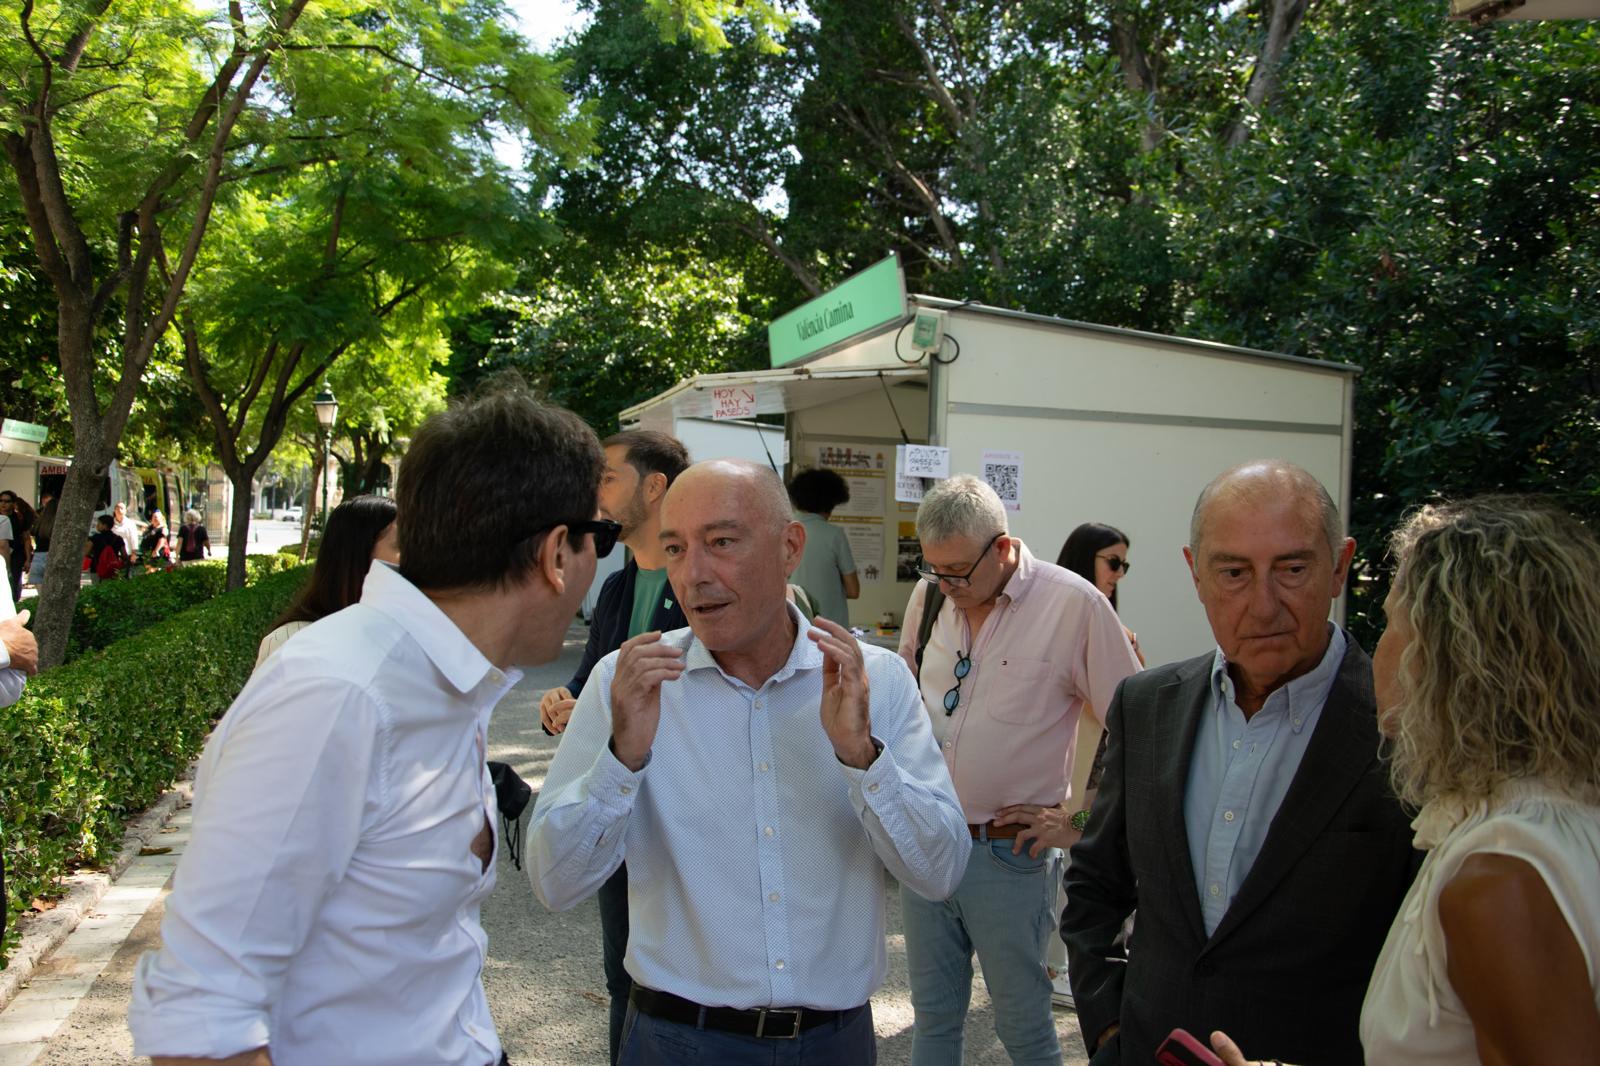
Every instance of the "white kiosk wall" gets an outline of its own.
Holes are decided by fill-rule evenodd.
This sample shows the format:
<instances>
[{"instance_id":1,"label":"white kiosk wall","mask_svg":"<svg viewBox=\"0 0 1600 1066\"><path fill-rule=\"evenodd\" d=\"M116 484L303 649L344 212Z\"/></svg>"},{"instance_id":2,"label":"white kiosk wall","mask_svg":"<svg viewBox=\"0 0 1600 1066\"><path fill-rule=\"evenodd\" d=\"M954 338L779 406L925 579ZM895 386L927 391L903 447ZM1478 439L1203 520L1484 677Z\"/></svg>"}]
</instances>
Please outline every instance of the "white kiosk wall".
<instances>
[{"instance_id":1,"label":"white kiosk wall","mask_svg":"<svg viewBox=\"0 0 1600 1066\"><path fill-rule=\"evenodd\" d=\"M1105 522L1129 535L1132 569L1119 587L1119 610L1152 665L1201 654L1213 641L1182 555L1194 501L1203 485L1224 468L1252 458L1275 457L1297 462L1323 481L1337 501L1347 497L1345 424L1350 377L1346 372L1051 329L1013 320L962 316L959 327L963 356L940 373L944 441L951 449L952 470L977 472L985 450L1020 451L1024 459L1021 509L1011 516L1011 526L1037 556L1054 561L1069 531L1085 521Z\"/></svg>"}]
</instances>

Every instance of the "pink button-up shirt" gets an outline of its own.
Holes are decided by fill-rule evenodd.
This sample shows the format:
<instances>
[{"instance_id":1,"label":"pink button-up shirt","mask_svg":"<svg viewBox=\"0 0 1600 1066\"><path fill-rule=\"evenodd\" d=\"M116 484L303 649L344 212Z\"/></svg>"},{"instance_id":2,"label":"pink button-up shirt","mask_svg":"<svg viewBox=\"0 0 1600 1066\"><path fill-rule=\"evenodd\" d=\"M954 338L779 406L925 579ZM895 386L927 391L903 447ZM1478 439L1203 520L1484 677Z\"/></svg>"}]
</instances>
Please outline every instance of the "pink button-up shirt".
<instances>
[{"instance_id":1,"label":"pink button-up shirt","mask_svg":"<svg viewBox=\"0 0 1600 1066\"><path fill-rule=\"evenodd\" d=\"M1085 703L1107 709L1119 681L1141 668L1111 603L1089 582L1062 567L1039 560L1019 541L1020 562L976 636L971 633L965 613L946 600L925 649L920 681L922 697L969 823L987 823L1001 807L1020 803L1055 806L1068 797L1078 718ZM920 581L907 604L899 652L915 672L915 646L927 585ZM943 696L956 682L954 670L958 652L970 650L971 669L961 683L960 701L953 715L945 715Z\"/></svg>"}]
</instances>

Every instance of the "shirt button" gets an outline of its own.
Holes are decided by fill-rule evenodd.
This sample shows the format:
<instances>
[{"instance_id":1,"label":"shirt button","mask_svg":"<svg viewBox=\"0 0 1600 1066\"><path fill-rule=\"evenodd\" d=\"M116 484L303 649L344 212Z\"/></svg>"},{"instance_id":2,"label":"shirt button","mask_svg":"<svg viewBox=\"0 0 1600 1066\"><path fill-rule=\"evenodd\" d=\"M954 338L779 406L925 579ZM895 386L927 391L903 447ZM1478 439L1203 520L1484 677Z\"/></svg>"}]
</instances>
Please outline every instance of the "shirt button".
<instances>
[{"instance_id":1,"label":"shirt button","mask_svg":"<svg viewBox=\"0 0 1600 1066\"><path fill-rule=\"evenodd\" d=\"M759 765L759 770L764 773L769 770L769 764L766 762L761 762Z\"/></svg>"},{"instance_id":2,"label":"shirt button","mask_svg":"<svg viewBox=\"0 0 1600 1066\"><path fill-rule=\"evenodd\" d=\"M1241 741L1236 739L1232 743L1232 748L1235 750L1239 750L1241 747Z\"/></svg>"},{"instance_id":3,"label":"shirt button","mask_svg":"<svg viewBox=\"0 0 1600 1066\"><path fill-rule=\"evenodd\" d=\"M762 700L758 699L754 701L754 709L761 710L763 706Z\"/></svg>"},{"instance_id":4,"label":"shirt button","mask_svg":"<svg viewBox=\"0 0 1600 1066\"><path fill-rule=\"evenodd\" d=\"M1209 893L1212 897L1216 897L1220 895L1221 891L1220 885L1214 883L1209 886Z\"/></svg>"},{"instance_id":5,"label":"shirt button","mask_svg":"<svg viewBox=\"0 0 1600 1066\"><path fill-rule=\"evenodd\" d=\"M1301 724L1302 720L1301 718L1294 718L1292 723L1294 727L1298 728Z\"/></svg>"},{"instance_id":6,"label":"shirt button","mask_svg":"<svg viewBox=\"0 0 1600 1066\"><path fill-rule=\"evenodd\" d=\"M630 785L624 784L619 786L620 793L624 795L631 794L632 789Z\"/></svg>"},{"instance_id":7,"label":"shirt button","mask_svg":"<svg viewBox=\"0 0 1600 1066\"><path fill-rule=\"evenodd\" d=\"M785 962L782 958L775 961L775 968L782 971L785 967Z\"/></svg>"},{"instance_id":8,"label":"shirt button","mask_svg":"<svg viewBox=\"0 0 1600 1066\"><path fill-rule=\"evenodd\" d=\"M773 827L769 825L765 827L763 831L765 836L769 837L769 838L773 836L775 831Z\"/></svg>"},{"instance_id":9,"label":"shirt button","mask_svg":"<svg viewBox=\"0 0 1600 1066\"><path fill-rule=\"evenodd\" d=\"M952 746L952 741L946 740L942 746L946 749L950 749Z\"/></svg>"},{"instance_id":10,"label":"shirt button","mask_svg":"<svg viewBox=\"0 0 1600 1066\"><path fill-rule=\"evenodd\" d=\"M873 783L868 786L868 792L872 793L876 793L879 789L879 785L877 783Z\"/></svg>"},{"instance_id":11,"label":"shirt button","mask_svg":"<svg viewBox=\"0 0 1600 1066\"><path fill-rule=\"evenodd\" d=\"M1235 814L1232 810L1224 811L1224 821L1232 823L1235 819Z\"/></svg>"},{"instance_id":12,"label":"shirt button","mask_svg":"<svg viewBox=\"0 0 1600 1066\"><path fill-rule=\"evenodd\" d=\"M774 902L778 902L780 899L780 893L774 891L769 894L769 901Z\"/></svg>"}]
</instances>

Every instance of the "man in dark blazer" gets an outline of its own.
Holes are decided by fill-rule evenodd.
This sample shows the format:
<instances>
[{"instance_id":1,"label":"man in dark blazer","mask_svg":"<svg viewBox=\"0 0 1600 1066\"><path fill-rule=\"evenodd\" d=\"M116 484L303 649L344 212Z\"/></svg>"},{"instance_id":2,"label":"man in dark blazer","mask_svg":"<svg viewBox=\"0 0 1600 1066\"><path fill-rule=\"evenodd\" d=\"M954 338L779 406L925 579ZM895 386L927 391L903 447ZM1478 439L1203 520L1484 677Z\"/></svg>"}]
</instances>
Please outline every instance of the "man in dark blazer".
<instances>
[{"instance_id":1,"label":"man in dark blazer","mask_svg":"<svg viewBox=\"0 0 1600 1066\"><path fill-rule=\"evenodd\" d=\"M597 598L584 655L569 685L548 690L540 703L541 727L552 736L563 731L594 664L633 636L650 631L666 632L687 627L685 615L665 574L665 557L658 539L661 503L669 486L689 464L688 452L677 439L654 430L635 430L616 434L603 442L607 465L598 494L601 514L622 524L621 539L632 555L623 568L606 579ZM603 884L596 896L600 910L607 990L610 997L610 1060L615 1064L632 982L623 964L628 935L628 895L625 863Z\"/></svg>"},{"instance_id":2,"label":"man in dark blazer","mask_svg":"<svg viewBox=\"0 0 1600 1066\"><path fill-rule=\"evenodd\" d=\"M1412 848L1409 820L1390 790L1380 752L1369 657L1327 618L1355 551L1326 490L1305 470L1280 461L1257 461L1229 470L1207 486L1197 501L1185 555L1219 647L1209 654L1129 677L1108 710L1105 770L1085 836L1072 851L1062 928L1082 1031L1094 1065L1149 1062L1172 1028L1186 1028L1204 1043L1219 1028L1253 1053L1309 1066L1361 1063L1358 1017L1372 967L1422 856ZM1124 953L1118 935L1136 910L1134 930Z\"/></svg>"}]
</instances>

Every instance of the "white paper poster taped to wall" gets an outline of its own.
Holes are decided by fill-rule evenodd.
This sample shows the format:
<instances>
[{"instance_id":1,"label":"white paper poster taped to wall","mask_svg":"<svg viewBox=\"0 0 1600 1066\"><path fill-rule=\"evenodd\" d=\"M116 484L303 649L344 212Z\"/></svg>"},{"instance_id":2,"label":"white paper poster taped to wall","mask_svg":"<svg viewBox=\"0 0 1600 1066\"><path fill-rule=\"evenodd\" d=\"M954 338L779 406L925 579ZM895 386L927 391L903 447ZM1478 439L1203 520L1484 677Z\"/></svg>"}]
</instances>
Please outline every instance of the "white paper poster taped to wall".
<instances>
[{"instance_id":1,"label":"white paper poster taped to wall","mask_svg":"<svg viewBox=\"0 0 1600 1066\"><path fill-rule=\"evenodd\" d=\"M1021 452L985 450L982 459L982 476L995 491L1008 511L1015 512L1021 510L1023 470L1023 456Z\"/></svg>"},{"instance_id":2,"label":"white paper poster taped to wall","mask_svg":"<svg viewBox=\"0 0 1600 1066\"><path fill-rule=\"evenodd\" d=\"M850 545L852 556L856 563L858 575L863 583L875 583L884 579L884 524L880 519L875 521L856 520L839 522Z\"/></svg>"},{"instance_id":3,"label":"white paper poster taped to wall","mask_svg":"<svg viewBox=\"0 0 1600 1066\"><path fill-rule=\"evenodd\" d=\"M910 475L905 472L905 459L906 445L896 445L895 501L903 503L920 503L925 493L925 483L923 477Z\"/></svg>"},{"instance_id":4,"label":"white paper poster taped to wall","mask_svg":"<svg viewBox=\"0 0 1600 1066\"><path fill-rule=\"evenodd\" d=\"M949 448L925 445L908 444L897 446L897 450L904 452L904 463L897 468L908 475L927 478L947 478L949 474Z\"/></svg>"}]
</instances>

